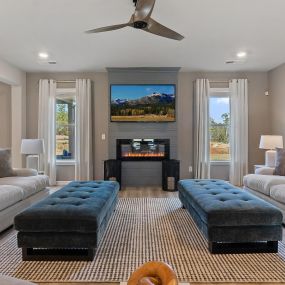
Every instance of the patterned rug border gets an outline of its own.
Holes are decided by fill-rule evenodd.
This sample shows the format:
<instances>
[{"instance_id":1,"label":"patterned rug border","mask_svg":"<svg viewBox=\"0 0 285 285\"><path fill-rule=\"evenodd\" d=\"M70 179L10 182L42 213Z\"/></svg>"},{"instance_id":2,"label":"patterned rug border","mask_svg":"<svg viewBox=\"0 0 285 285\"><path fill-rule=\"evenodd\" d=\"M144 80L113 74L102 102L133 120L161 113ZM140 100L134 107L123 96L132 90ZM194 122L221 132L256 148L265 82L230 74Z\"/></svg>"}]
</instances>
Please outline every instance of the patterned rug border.
<instances>
[{"instance_id":1,"label":"patterned rug border","mask_svg":"<svg viewBox=\"0 0 285 285\"><path fill-rule=\"evenodd\" d=\"M180 282L199 283L244 283L285 284L285 243L279 242L279 254L250 254L228 255L211 255L207 248L207 242L201 234L187 211L181 208L181 204L178 198L120 198L116 211L110 220L108 228L98 249L95 259L91 262L21 262L20 250L16 248L15 231L0 245L0 273L42 284L49 283L67 284L72 283L117 283L127 280L130 273L143 263L150 260L162 260L171 264L177 272Z\"/></svg>"}]
</instances>

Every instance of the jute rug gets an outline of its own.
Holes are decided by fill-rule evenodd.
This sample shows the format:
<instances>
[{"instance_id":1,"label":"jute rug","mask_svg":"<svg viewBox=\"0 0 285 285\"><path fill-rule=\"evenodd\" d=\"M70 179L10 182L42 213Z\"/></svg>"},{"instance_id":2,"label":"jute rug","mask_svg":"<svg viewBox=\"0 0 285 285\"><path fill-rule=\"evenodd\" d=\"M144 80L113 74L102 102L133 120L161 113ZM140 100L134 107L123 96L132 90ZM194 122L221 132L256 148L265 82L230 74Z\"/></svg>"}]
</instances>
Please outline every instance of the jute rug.
<instances>
[{"instance_id":1,"label":"jute rug","mask_svg":"<svg viewBox=\"0 0 285 285\"><path fill-rule=\"evenodd\" d=\"M176 198L121 198L113 216L93 262L21 262L21 252L16 246L16 233L0 247L0 272L7 275L37 282L86 282L90 281L103 282L112 282L127 281L132 271L145 262L152 260L158 260L167 262L175 269L181 282L285 282L285 247L283 243L279 243L279 254L273 254L211 255L207 249L207 242L200 233L187 211L181 208L180 201Z\"/></svg>"}]
</instances>

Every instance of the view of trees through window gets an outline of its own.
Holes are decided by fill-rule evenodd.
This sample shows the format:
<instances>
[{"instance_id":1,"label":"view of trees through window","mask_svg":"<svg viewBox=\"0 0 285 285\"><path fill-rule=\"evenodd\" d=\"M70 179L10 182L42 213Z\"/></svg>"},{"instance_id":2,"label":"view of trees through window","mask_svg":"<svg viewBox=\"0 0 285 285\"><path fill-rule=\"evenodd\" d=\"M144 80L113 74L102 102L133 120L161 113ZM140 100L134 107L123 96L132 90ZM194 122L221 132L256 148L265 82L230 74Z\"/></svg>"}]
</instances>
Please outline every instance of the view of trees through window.
<instances>
[{"instance_id":1,"label":"view of trees through window","mask_svg":"<svg viewBox=\"0 0 285 285\"><path fill-rule=\"evenodd\" d=\"M58 96L56 102L56 153L57 159L74 159L74 155L75 133L75 99L73 95L68 97L64 96Z\"/></svg>"},{"instance_id":2,"label":"view of trees through window","mask_svg":"<svg viewBox=\"0 0 285 285\"><path fill-rule=\"evenodd\" d=\"M230 120L230 114L229 97L211 97L210 100L210 155L211 161L230 161L230 146L229 142Z\"/></svg>"}]
</instances>

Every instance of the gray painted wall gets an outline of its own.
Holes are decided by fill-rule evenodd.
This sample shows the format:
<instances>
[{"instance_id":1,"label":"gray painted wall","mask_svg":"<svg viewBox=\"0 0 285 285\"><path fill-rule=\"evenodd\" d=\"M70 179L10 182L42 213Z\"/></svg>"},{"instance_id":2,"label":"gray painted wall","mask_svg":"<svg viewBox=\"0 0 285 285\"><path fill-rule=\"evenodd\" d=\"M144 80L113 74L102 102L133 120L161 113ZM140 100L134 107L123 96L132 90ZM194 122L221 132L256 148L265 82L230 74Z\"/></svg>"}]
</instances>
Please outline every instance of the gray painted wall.
<instances>
[{"instance_id":1,"label":"gray painted wall","mask_svg":"<svg viewBox=\"0 0 285 285\"><path fill-rule=\"evenodd\" d=\"M264 151L258 149L260 134L271 134L271 123L270 104L272 97L268 97L264 96L264 92L268 89L268 76L267 72L249 72L243 73L229 72L225 73L209 72L202 73L188 72L181 72L178 74L177 93L177 109L176 140L177 146L172 151L172 158L176 158L180 160L181 164L181 178L191 178L193 173L189 173L189 166L193 166L193 81L197 78L208 78L211 80L228 80L234 78L249 78L249 158L250 172L252 172L254 164L264 164ZM93 110L94 136L93 140L94 152L94 173L96 179L103 179L103 161L114 156L111 144L113 126L110 127L109 118L109 93L108 74L107 73L29 73L27 76L27 134L28 138L37 138L38 81L42 78L52 78L58 80L71 80L77 78L90 78L94 83L94 88L93 93L94 99ZM228 166L212 166L212 174L217 178L228 178ZM164 129L163 124L158 124L159 128L159 132L148 130L150 135L160 135L164 137L165 131L170 132L176 132L171 128L175 125L172 123ZM65 180L66 177L72 177L75 173L69 167L62 167L59 171L58 176L58 180ZM117 131L122 131L122 135L130 137L124 126L116 126ZM282 117L280 114L274 121L277 127ZM276 103L281 108L285 107L284 101L281 100ZM106 140L101 139L102 132L106 134ZM283 121L281 129L285 130L285 122ZM135 166L125 166L129 169L135 169ZM280 99L284 88L280 88ZM175 139L171 142L173 147L175 146ZM223 87L216 84L214 87ZM269 76L274 76L272 71ZM151 167L156 167L154 163ZM156 185L159 181L155 181Z\"/></svg>"},{"instance_id":2,"label":"gray painted wall","mask_svg":"<svg viewBox=\"0 0 285 285\"><path fill-rule=\"evenodd\" d=\"M170 139L170 158L177 159L177 129L178 121L169 123L131 123L111 122L109 121L109 158L116 159L116 139L126 139L143 138ZM154 69L150 68L138 69L134 68L126 69L116 69L108 69L109 73L109 84L175 84L177 88L178 72L179 68L171 69L164 68L162 69L156 68ZM161 186L161 162L123 162L122 171L122 186ZM176 96L176 102L180 99ZM110 114L109 108L108 113Z\"/></svg>"},{"instance_id":3,"label":"gray painted wall","mask_svg":"<svg viewBox=\"0 0 285 285\"><path fill-rule=\"evenodd\" d=\"M272 133L268 133L271 134L278 135L282 135L285 140L285 117L284 113L285 109L285 64L284 64L274 69L269 72L269 82L270 94L268 97L270 101L270 112L263 120L269 119L271 120L272 128Z\"/></svg>"},{"instance_id":4,"label":"gray painted wall","mask_svg":"<svg viewBox=\"0 0 285 285\"><path fill-rule=\"evenodd\" d=\"M12 120L11 113L11 86L0 82L0 148L11 148L11 118Z\"/></svg>"}]
</instances>

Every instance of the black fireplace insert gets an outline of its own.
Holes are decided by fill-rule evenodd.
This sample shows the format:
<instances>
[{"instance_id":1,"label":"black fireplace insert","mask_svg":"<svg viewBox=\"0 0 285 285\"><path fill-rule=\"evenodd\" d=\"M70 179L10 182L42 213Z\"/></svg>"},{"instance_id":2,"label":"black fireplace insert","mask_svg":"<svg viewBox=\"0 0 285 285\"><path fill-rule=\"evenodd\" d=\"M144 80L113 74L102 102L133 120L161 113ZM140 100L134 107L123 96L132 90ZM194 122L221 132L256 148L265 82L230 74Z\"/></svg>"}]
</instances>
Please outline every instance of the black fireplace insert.
<instances>
[{"instance_id":1,"label":"black fireplace insert","mask_svg":"<svg viewBox=\"0 0 285 285\"><path fill-rule=\"evenodd\" d=\"M124 161L161 161L170 158L170 139L117 139L117 159Z\"/></svg>"}]
</instances>

